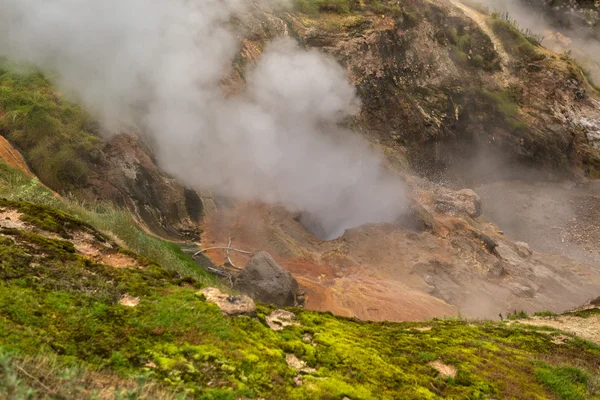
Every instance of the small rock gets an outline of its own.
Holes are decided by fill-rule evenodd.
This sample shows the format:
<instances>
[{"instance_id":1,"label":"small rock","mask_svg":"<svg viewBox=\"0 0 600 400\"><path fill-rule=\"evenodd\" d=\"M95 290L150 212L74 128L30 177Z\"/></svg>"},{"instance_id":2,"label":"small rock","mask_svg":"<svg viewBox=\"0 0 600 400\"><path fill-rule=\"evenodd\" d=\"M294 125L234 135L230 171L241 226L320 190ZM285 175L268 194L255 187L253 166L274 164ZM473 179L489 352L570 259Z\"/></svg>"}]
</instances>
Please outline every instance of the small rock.
<instances>
[{"instance_id":1,"label":"small rock","mask_svg":"<svg viewBox=\"0 0 600 400\"><path fill-rule=\"evenodd\" d=\"M316 372L316 369L309 367L306 366L306 362L297 358L294 354L286 354L286 362L290 367L295 369L299 371L300 373L305 374L310 374Z\"/></svg>"},{"instance_id":2,"label":"small rock","mask_svg":"<svg viewBox=\"0 0 600 400\"><path fill-rule=\"evenodd\" d=\"M310 333L306 333L302 335L302 340L307 343L312 343L313 337Z\"/></svg>"},{"instance_id":3,"label":"small rock","mask_svg":"<svg viewBox=\"0 0 600 400\"><path fill-rule=\"evenodd\" d=\"M498 245L498 244L494 239L489 236L485 234L477 232L477 237L482 243L486 248L488 251L493 252L494 250Z\"/></svg>"},{"instance_id":4,"label":"small rock","mask_svg":"<svg viewBox=\"0 0 600 400\"><path fill-rule=\"evenodd\" d=\"M434 361L429 363L429 364L432 368L436 369L443 378L447 378L450 377L455 378L457 374L458 370L455 366L445 364L442 362L438 360Z\"/></svg>"},{"instance_id":5,"label":"small rock","mask_svg":"<svg viewBox=\"0 0 600 400\"><path fill-rule=\"evenodd\" d=\"M293 380L296 386L302 386L303 382L302 381L302 377L301 375L297 375L295 376L294 376Z\"/></svg>"},{"instance_id":6,"label":"small rock","mask_svg":"<svg viewBox=\"0 0 600 400\"><path fill-rule=\"evenodd\" d=\"M280 309L273 311L270 315L266 317L266 321L269 327L275 331L279 331L284 329L285 327L299 324L296 320L296 316L291 312L284 310Z\"/></svg>"},{"instance_id":7,"label":"small rock","mask_svg":"<svg viewBox=\"0 0 600 400\"><path fill-rule=\"evenodd\" d=\"M133 307L137 306L140 302L140 301L139 297L133 297L126 294L119 300L119 304L120 304L127 307Z\"/></svg>"},{"instance_id":8,"label":"small rock","mask_svg":"<svg viewBox=\"0 0 600 400\"><path fill-rule=\"evenodd\" d=\"M231 296L228 294L222 292L216 288L205 288L198 292L198 294L203 295L206 300L217 305L224 315L233 316L242 315L246 315L250 316L254 315L256 311L256 307L253 300L249 297L244 295L238 296Z\"/></svg>"},{"instance_id":9,"label":"small rock","mask_svg":"<svg viewBox=\"0 0 600 400\"><path fill-rule=\"evenodd\" d=\"M502 261L498 260L495 260L497 261L488 266L487 275L489 278L496 279L500 278L506 275L506 272L503 265Z\"/></svg>"},{"instance_id":10,"label":"small rock","mask_svg":"<svg viewBox=\"0 0 600 400\"><path fill-rule=\"evenodd\" d=\"M528 244L524 242L516 242L515 244L517 252L521 257L525 259L529 258L532 254L533 252Z\"/></svg>"}]
</instances>

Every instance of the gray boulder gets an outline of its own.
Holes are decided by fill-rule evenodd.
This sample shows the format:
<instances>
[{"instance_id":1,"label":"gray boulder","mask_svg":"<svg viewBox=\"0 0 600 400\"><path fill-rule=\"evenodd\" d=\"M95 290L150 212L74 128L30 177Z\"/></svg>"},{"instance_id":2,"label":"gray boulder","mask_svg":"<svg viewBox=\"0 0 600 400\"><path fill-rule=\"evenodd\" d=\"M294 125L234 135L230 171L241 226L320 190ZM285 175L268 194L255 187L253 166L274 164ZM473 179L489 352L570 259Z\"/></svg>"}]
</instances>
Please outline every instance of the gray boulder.
<instances>
[{"instance_id":1,"label":"gray boulder","mask_svg":"<svg viewBox=\"0 0 600 400\"><path fill-rule=\"evenodd\" d=\"M251 258L246 266L238 275L234 284L234 288L247 294L255 300L260 302L272 304L279 306L296 306L296 295L299 288L298 282L291 274L280 266L268 253L262 251L257 253Z\"/></svg>"}]
</instances>

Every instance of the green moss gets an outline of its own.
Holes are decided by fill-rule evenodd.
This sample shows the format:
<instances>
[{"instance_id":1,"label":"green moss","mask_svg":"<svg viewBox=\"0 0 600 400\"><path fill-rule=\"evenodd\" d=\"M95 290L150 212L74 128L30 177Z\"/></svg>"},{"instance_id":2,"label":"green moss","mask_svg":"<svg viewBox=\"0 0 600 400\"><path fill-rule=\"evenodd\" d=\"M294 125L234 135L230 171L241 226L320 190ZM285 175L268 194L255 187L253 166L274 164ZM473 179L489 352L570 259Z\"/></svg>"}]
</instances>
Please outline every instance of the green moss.
<instances>
[{"instance_id":1,"label":"green moss","mask_svg":"<svg viewBox=\"0 0 600 400\"><path fill-rule=\"evenodd\" d=\"M525 130L527 126L519 119L520 108L514 99L514 93L508 90L500 90L492 91L484 88L476 87L472 87L465 91L463 99L459 101L463 103L468 115L473 115L480 119L482 123L487 124L493 123L496 127L500 127L513 132L519 132Z\"/></svg>"},{"instance_id":2,"label":"green moss","mask_svg":"<svg viewBox=\"0 0 600 400\"><path fill-rule=\"evenodd\" d=\"M65 260L62 266L53 266L65 282L57 283L48 266L36 267L44 273L37 273L22 264L13 264L12 269L24 268L21 278L34 274L36 279L3 279L0 285L0 339L6 348L19 354L47 354L126 376L144 374L164 387L187 394L191 398L221 398L260 397L274 399L327 399L458 398L509 397L516 392L539 398L546 398L545 382L538 379L535 360L555 352L585 365L597 359L596 349L574 341L560 346L553 344L551 336L533 327L529 329L489 322L471 323L459 320L440 320L427 322L430 330L411 329L424 324L367 322L299 309L294 310L300 324L275 333L265 325L264 317L274 309L270 306L258 305L258 318L223 316L216 306L196 295L196 290L170 273L156 266L139 269L115 269L85 261L63 248ZM303 386L296 386L293 380L297 373L285 363L285 353L292 353L318 371L303 377ZM456 366L458 373L455 379L443 379L428 363L435 360ZM140 304L133 308L121 306L115 300L122 292L140 296ZM0 241L3 246L16 247L15 235ZM78 281L87 281L87 290L68 285ZM103 281L115 288L115 296L102 295L108 290ZM312 342L304 340L308 334Z\"/></svg>"},{"instance_id":3,"label":"green moss","mask_svg":"<svg viewBox=\"0 0 600 400\"><path fill-rule=\"evenodd\" d=\"M535 371L537 379L550 389L560 400L578 400L591 399L590 395L598 394L594 388L590 393L590 389L592 378L588 373L578 368L569 366L562 366L554 367L540 362L538 369L537 367ZM596 395L594 398L598 398Z\"/></svg>"}]
</instances>

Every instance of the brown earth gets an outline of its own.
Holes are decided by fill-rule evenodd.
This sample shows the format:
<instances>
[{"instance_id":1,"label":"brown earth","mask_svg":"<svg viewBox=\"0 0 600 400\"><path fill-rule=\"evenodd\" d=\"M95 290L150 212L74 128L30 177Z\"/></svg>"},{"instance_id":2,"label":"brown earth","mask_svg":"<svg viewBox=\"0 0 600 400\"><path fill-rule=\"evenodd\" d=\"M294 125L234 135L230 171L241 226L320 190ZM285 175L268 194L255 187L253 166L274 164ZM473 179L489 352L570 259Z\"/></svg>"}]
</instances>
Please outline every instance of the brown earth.
<instances>
[{"instance_id":1,"label":"brown earth","mask_svg":"<svg viewBox=\"0 0 600 400\"><path fill-rule=\"evenodd\" d=\"M29 176L33 178L35 175L32 173L24 159L18 151L2 136L0 136L0 157L10 166L18 169L24 172Z\"/></svg>"},{"instance_id":2,"label":"brown earth","mask_svg":"<svg viewBox=\"0 0 600 400\"><path fill-rule=\"evenodd\" d=\"M318 240L303 228L296 215L278 207L247 203L221 209L206 220L203 247L226 244L231 236L234 247L254 252L266 250L284 267L291 271L306 291L306 307L315 310L327 310L342 315L372 320L424 320L434 317L455 315L459 312L466 316L493 318L515 309L531 312L542 309L561 311L582 304L596 295L600 284L600 271L589 264L561 256L535 252L531 255L519 256L517 246L503 235L498 227L487 222L485 217L473 218L445 214L436 211L431 198L433 192L425 190L420 195L424 212L434 224L433 229L413 231L399 224L371 224L347 230L342 237L331 241ZM217 265L224 263L224 251L216 250L207 253ZM249 256L232 252L232 261L239 266L245 265ZM498 250L489 251L482 239L483 235L499 243Z\"/></svg>"}]
</instances>

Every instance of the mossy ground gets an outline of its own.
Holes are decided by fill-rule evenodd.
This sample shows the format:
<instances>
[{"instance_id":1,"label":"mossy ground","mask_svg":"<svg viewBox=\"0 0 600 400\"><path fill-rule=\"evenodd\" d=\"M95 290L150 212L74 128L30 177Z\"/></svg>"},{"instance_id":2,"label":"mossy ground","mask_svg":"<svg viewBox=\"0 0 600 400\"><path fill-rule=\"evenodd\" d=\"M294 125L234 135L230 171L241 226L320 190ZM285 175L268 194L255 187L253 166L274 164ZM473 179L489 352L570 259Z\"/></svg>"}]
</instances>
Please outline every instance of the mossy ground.
<instances>
[{"instance_id":1,"label":"mossy ground","mask_svg":"<svg viewBox=\"0 0 600 400\"><path fill-rule=\"evenodd\" d=\"M593 374L600 368L600 347L575 338L560 346L552 342L553 330L482 321L434 320L427 323L375 323L337 317L331 314L294 309L300 324L275 333L266 324L265 317L273 308L260 306L256 317L225 317L215 305L206 302L196 291L206 283L192 277L186 277L146 260L142 268L115 268L94 262L78 254L68 238L74 230L82 229L104 238L88 224L51 207L2 200L0 207L19 210L34 229L27 231L4 229L0 237L0 339L3 354L0 378L11 381L12 393L36 391L32 398L52 398L46 387L63 396L76 392L79 398L92 397L93 389L118 380L127 392L112 390L110 398L154 398L149 393L162 396L213 399L261 398L276 399L356 399L511 398L547 398L554 392L560 398L593 398L598 395ZM288 352L294 354L317 372L303 376L301 387L294 382L297 372L286 364L285 356ZM457 377L443 378L429 363L435 359L457 368ZM75 368L84 372L88 379L66 379L58 374ZM137 307L122 306L118 300L125 294L141 298ZM32 356L51 361L49 370L32 367ZM63 232L62 237L50 238L42 233L50 231ZM585 397L567 397L572 392ZM148 384L154 385L152 391L146 390Z\"/></svg>"}]
</instances>

